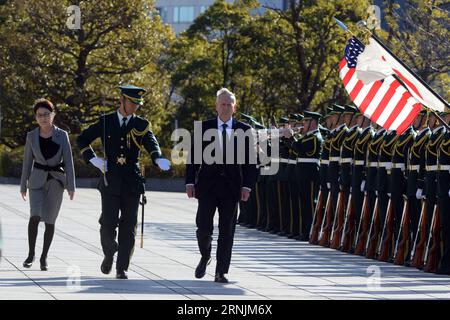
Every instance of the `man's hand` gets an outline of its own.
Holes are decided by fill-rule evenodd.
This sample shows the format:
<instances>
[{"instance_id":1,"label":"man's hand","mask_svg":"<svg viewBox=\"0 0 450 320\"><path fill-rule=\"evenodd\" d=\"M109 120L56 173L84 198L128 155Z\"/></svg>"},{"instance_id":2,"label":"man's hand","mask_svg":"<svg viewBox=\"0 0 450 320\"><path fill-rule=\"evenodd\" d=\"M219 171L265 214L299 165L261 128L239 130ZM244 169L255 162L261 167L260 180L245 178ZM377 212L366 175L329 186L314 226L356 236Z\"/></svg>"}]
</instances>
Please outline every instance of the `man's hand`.
<instances>
[{"instance_id":1,"label":"man's hand","mask_svg":"<svg viewBox=\"0 0 450 320\"><path fill-rule=\"evenodd\" d=\"M241 201L248 201L250 194L251 190L247 188L243 187L241 190Z\"/></svg>"},{"instance_id":2,"label":"man's hand","mask_svg":"<svg viewBox=\"0 0 450 320\"><path fill-rule=\"evenodd\" d=\"M27 192L25 191L26 192L21 192L21 195L24 201L26 201L26 196Z\"/></svg>"},{"instance_id":3,"label":"man's hand","mask_svg":"<svg viewBox=\"0 0 450 320\"><path fill-rule=\"evenodd\" d=\"M364 192L364 189L366 181L364 179L361 184L361 188L360 186L361 192Z\"/></svg>"},{"instance_id":4,"label":"man's hand","mask_svg":"<svg viewBox=\"0 0 450 320\"><path fill-rule=\"evenodd\" d=\"M68 193L71 201L72 200L73 200L75 192L76 191L68 191Z\"/></svg>"},{"instance_id":5,"label":"man's hand","mask_svg":"<svg viewBox=\"0 0 450 320\"><path fill-rule=\"evenodd\" d=\"M105 159L97 157L94 157L89 160L89 161L103 173L103 172L107 172L107 162Z\"/></svg>"},{"instance_id":6,"label":"man's hand","mask_svg":"<svg viewBox=\"0 0 450 320\"><path fill-rule=\"evenodd\" d=\"M155 162L161 170L166 171L170 169L170 161L164 158L157 158L155 161Z\"/></svg>"},{"instance_id":7,"label":"man's hand","mask_svg":"<svg viewBox=\"0 0 450 320\"><path fill-rule=\"evenodd\" d=\"M187 184L186 187L186 192L188 197L191 198L195 197L195 186L192 184Z\"/></svg>"}]
</instances>

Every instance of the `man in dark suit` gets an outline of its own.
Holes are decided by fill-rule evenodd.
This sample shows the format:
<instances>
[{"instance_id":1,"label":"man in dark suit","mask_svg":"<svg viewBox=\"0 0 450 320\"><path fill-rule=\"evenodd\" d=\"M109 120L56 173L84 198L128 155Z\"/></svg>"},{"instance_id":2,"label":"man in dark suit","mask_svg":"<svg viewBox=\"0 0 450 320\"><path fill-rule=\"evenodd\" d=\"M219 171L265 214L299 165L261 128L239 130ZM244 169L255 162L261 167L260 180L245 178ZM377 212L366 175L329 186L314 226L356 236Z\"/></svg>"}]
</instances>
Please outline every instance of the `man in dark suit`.
<instances>
[{"instance_id":1,"label":"man in dark suit","mask_svg":"<svg viewBox=\"0 0 450 320\"><path fill-rule=\"evenodd\" d=\"M86 163L90 163L100 169L104 176L99 181L98 188L101 193L102 203L102 212L99 220L100 227L101 244L105 257L101 265L101 271L105 274L110 274L113 262L114 254L118 251L116 266L116 278L121 279L127 279L127 271L134 248L140 195L145 193L145 179L139 169L139 160L141 151L147 150L154 164L159 166L160 170L169 170L170 162L163 158L158 142L151 130L149 121L134 114L144 102L143 95L146 91L142 88L130 85L119 86L121 93L120 101L121 105L118 110L100 117L98 121L83 131L77 138L77 144ZM104 152L104 158L97 157L90 144L97 138L101 138ZM118 238L118 243L116 242L117 226L119 227ZM119 219L119 211L122 212Z\"/></svg>"},{"instance_id":2,"label":"man in dark suit","mask_svg":"<svg viewBox=\"0 0 450 320\"><path fill-rule=\"evenodd\" d=\"M214 215L217 207L219 214L219 231L217 251L217 261L215 277L215 282L224 283L229 282L225 276L228 272L231 259L233 242L239 201L247 201L254 186L257 174L256 165L256 151L250 126L231 118L236 111L236 100L234 94L227 89L223 88L217 92L216 104L217 118L212 119L201 122L201 137L194 137L186 170L186 191L189 198L194 197L198 199L198 208L196 217L198 246L202 256L195 272L196 278L201 278L205 275L206 267L211 261L211 247ZM215 137L213 142L206 141L205 131ZM212 159L208 159L206 154L208 150L212 150L211 155ZM215 147L210 149L211 143ZM240 141L246 142L241 145ZM241 140L245 135L246 139Z\"/></svg>"}]
</instances>

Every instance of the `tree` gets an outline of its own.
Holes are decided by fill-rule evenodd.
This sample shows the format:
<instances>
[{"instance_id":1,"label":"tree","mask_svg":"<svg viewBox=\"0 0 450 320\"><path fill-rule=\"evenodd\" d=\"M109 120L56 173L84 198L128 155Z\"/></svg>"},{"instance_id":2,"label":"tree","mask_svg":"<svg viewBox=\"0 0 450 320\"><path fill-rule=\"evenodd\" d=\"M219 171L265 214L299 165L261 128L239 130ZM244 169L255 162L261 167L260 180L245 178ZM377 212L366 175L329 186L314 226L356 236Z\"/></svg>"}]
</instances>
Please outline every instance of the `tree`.
<instances>
[{"instance_id":1,"label":"tree","mask_svg":"<svg viewBox=\"0 0 450 320\"><path fill-rule=\"evenodd\" d=\"M152 121L154 131L159 131L161 121L165 121L170 112L170 106L168 102L169 74L161 67L167 56L165 50L173 39L173 35L168 28L164 27L153 6L153 1L139 0L70 1L62 0L47 1L43 0L25 0L21 2L8 1L0 10L0 16L6 21L0 26L1 55L0 76L5 80L0 85L0 103L4 110L4 127L1 138L3 143L12 146L23 144L25 135L32 123L32 113L29 107L35 99L42 96L47 97L56 104L59 112L58 125L75 133L80 132L82 126L93 122L103 110L112 110L118 106L118 92L116 88L119 83L131 82L147 88L146 103L140 112ZM81 28L72 30L67 25L67 8L71 5L79 5L81 12Z\"/></svg>"}]
</instances>

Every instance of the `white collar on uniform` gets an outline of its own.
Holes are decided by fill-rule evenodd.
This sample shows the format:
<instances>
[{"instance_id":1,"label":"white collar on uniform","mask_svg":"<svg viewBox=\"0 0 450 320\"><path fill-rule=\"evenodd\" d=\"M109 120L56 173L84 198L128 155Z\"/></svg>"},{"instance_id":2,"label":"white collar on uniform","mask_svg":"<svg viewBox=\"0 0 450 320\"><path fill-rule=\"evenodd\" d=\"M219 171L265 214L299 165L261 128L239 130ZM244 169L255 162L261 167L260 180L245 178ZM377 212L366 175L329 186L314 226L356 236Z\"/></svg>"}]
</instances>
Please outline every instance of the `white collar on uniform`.
<instances>
[{"instance_id":1,"label":"white collar on uniform","mask_svg":"<svg viewBox=\"0 0 450 320\"><path fill-rule=\"evenodd\" d=\"M226 123L227 125L227 132L232 129L232 125L233 119L232 116ZM225 122L224 122L218 117L217 116L218 129L221 130L222 130L222 126Z\"/></svg>"},{"instance_id":2,"label":"white collar on uniform","mask_svg":"<svg viewBox=\"0 0 450 320\"><path fill-rule=\"evenodd\" d=\"M119 113L119 109L117 109L117 113L119 120L120 127L122 124L122 119L124 118L120 112ZM134 114L133 114L129 116L128 116L126 121L126 125L128 125L128 123L133 116L134 118Z\"/></svg>"}]
</instances>

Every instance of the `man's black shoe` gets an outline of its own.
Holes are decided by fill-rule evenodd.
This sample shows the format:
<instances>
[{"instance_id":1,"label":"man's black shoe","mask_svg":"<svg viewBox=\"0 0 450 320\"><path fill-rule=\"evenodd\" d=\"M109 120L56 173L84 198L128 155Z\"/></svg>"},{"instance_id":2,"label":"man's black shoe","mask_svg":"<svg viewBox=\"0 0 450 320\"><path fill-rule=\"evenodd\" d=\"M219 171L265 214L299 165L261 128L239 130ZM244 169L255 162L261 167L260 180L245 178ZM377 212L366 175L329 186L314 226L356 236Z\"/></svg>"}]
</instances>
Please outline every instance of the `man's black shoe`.
<instances>
[{"instance_id":1,"label":"man's black shoe","mask_svg":"<svg viewBox=\"0 0 450 320\"><path fill-rule=\"evenodd\" d=\"M102 273L107 274L109 274L110 273L112 268L114 255L109 255L105 256L101 265L101 269Z\"/></svg>"},{"instance_id":2,"label":"man's black shoe","mask_svg":"<svg viewBox=\"0 0 450 320\"><path fill-rule=\"evenodd\" d=\"M229 282L227 278L223 275L225 274L220 273L216 273L215 278L215 280L213 281L220 283L227 283Z\"/></svg>"},{"instance_id":3,"label":"man's black shoe","mask_svg":"<svg viewBox=\"0 0 450 320\"><path fill-rule=\"evenodd\" d=\"M126 271L124 270L117 270L116 277L118 279L128 279L128 276Z\"/></svg>"},{"instance_id":4,"label":"man's black shoe","mask_svg":"<svg viewBox=\"0 0 450 320\"><path fill-rule=\"evenodd\" d=\"M211 261L211 258L209 257L202 257L195 271L195 277L198 278L203 278L206 272L206 268L208 264L209 265Z\"/></svg>"}]
</instances>

